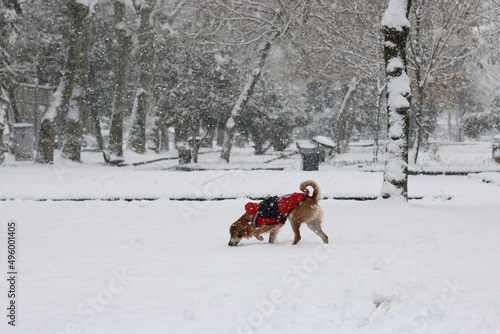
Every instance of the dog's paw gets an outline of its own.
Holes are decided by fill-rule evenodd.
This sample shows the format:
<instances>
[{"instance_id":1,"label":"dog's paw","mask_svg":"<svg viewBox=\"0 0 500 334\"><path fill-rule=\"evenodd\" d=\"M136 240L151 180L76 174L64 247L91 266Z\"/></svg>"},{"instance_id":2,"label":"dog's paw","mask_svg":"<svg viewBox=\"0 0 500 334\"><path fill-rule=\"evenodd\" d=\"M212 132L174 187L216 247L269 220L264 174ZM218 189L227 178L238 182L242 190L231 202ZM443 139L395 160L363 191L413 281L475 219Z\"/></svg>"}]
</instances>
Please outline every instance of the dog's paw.
<instances>
[{"instance_id":1,"label":"dog's paw","mask_svg":"<svg viewBox=\"0 0 500 334\"><path fill-rule=\"evenodd\" d=\"M260 241L263 241L265 239L260 235L257 235L254 237Z\"/></svg>"}]
</instances>

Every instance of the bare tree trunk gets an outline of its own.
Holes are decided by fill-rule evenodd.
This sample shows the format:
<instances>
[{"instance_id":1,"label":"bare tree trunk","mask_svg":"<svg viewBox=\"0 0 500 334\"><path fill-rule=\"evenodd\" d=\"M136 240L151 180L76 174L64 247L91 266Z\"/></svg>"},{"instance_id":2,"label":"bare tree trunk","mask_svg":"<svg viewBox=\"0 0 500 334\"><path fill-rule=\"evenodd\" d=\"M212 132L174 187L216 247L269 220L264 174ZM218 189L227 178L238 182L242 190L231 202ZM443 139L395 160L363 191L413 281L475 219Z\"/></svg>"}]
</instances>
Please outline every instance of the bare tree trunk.
<instances>
[{"instance_id":1,"label":"bare tree trunk","mask_svg":"<svg viewBox=\"0 0 500 334\"><path fill-rule=\"evenodd\" d=\"M18 123L22 120L20 120L19 109L16 102L15 88L11 81L9 80L7 84L3 86L6 91L9 102L13 112L14 119L14 123Z\"/></svg>"},{"instance_id":2,"label":"bare tree trunk","mask_svg":"<svg viewBox=\"0 0 500 334\"><path fill-rule=\"evenodd\" d=\"M101 131L101 123L97 108L91 108L91 121L93 126L94 132L96 138L97 144L99 150L104 150L104 140Z\"/></svg>"},{"instance_id":3,"label":"bare tree trunk","mask_svg":"<svg viewBox=\"0 0 500 334\"><path fill-rule=\"evenodd\" d=\"M447 113L447 117L448 135L448 141L452 141L453 140L452 131L452 119L451 110L452 109L448 108Z\"/></svg>"},{"instance_id":4,"label":"bare tree trunk","mask_svg":"<svg viewBox=\"0 0 500 334\"><path fill-rule=\"evenodd\" d=\"M246 83L241 92L238 99L231 112L231 115L226 124L226 130L221 152L220 159L224 161L229 162L234 137L239 120L244 111L245 107L252 95L255 87L260 77L263 68L270 51L273 44L280 34L280 30L273 30L271 33L267 41L263 43L259 51L259 59L257 64L249 76Z\"/></svg>"},{"instance_id":5,"label":"bare tree trunk","mask_svg":"<svg viewBox=\"0 0 500 334\"><path fill-rule=\"evenodd\" d=\"M408 16L412 0L390 0L389 4L382 21L382 31L385 39L384 48L384 55L386 67L387 92L388 136L389 142L386 148L384 176L382 191L382 198L399 198L408 201L408 190L407 186L408 174L408 140L410 100L411 96L410 83L407 73L406 64L406 43L410 28Z\"/></svg>"},{"instance_id":6,"label":"bare tree trunk","mask_svg":"<svg viewBox=\"0 0 500 334\"><path fill-rule=\"evenodd\" d=\"M169 140L168 127L165 123L164 116L160 114L161 115L157 115L157 119L155 121L155 125L152 131L153 135L153 139L155 144L155 149L156 153L160 153L165 151L169 151Z\"/></svg>"},{"instance_id":7,"label":"bare tree trunk","mask_svg":"<svg viewBox=\"0 0 500 334\"><path fill-rule=\"evenodd\" d=\"M39 163L48 164L53 164L54 152L54 144L56 135L57 121L57 115L62 113L63 96L66 91L67 94L66 84L69 79L67 70L65 74L62 78L58 88L54 94L50 105L47 111L41 120L39 136L35 161ZM69 99L67 97L66 102L66 106Z\"/></svg>"},{"instance_id":8,"label":"bare tree trunk","mask_svg":"<svg viewBox=\"0 0 500 334\"><path fill-rule=\"evenodd\" d=\"M222 126L217 126L216 141L216 145L218 146L222 146L224 141L224 127Z\"/></svg>"},{"instance_id":9,"label":"bare tree trunk","mask_svg":"<svg viewBox=\"0 0 500 334\"><path fill-rule=\"evenodd\" d=\"M154 148L155 152L159 154L162 152L169 151L169 135L168 130L169 124L166 123L166 114L165 116L166 111L163 110L161 111L156 107L153 113L154 124L150 132L150 138L154 144ZM156 105L158 104L159 98L155 97Z\"/></svg>"},{"instance_id":10,"label":"bare tree trunk","mask_svg":"<svg viewBox=\"0 0 500 334\"><path fill-rule=\"evenodd\" d=\"M71 44L74 51L75 60L74 78L71 96L69 101L68 112L65 125L64 142L62 150L63 156L73 161L81 162L81 142L83 131L82 125L83 111L85 107L85 97L87 86L87 82L89 67L89 52L91 44L91 21L89 15L90 10L89 6L80 3L75 0L66 0L66 4L70 12L72 19L72 29Z\"/></svg>"},{"instance_id":11,"label":"bare tree trunk","mask_svg":"<svg viewBox=\"0 0 500 334\"><path fill-rule=\"evenodd\" d=\"M169 124L166 124L166 110L155 109L154 114L154 122L151 132L153 136L152 140L153 140L155 147L155 152L158 153L169 151L169 134L168 132ZM156 25L172 27L176 16L177 16L183 7L187 5L188 1L186 0L166 1L162 0L161 2L157 2L157 12L162 12L162 14L157 16L157 20ZM174 38L171 31L171 35L167 37L167 44ZM155 96L155 102L159 101L159 96ZM170 8L166 8L167 2ZM158 95L163 93L159 93Z\"/></svg>"},{"instance_id":12,"label":"bare tree trunk","mask_svg":"<svg viewBox=\"0 0 500 334\"><path fill-rule=\"evenodd\" d=\"M56 124L54 120L49 118L44 117L41 122L39 137L36 156L35 161L39 163L48 164L53 164L54 158L54 145L56 133Z\"/></svg>"},{"instance_id":13,"label":"bare tree trunk","mask_svg":"<svg viewBox=\"0 0 500 334\"><path fill-rule=\"evenodd\" d=\"M5 124L6 117L8 113L8 99L2 87L0 85L0 164L3 163L4 159L5 159L4 152L4 142L3 138L4 134Z\"/></svg>"},{"instance_id":14,"label":"bare tree trunk","mask_svg":"<svg viewBox=\"0 0 500 334\"><path fill-rule=\"evenodd\" d=\"M339 116L336 123L335 136L334 140L336 145L335 148L336 153L346 153L348 144L347 137L347 133L346 124L349 107L350 102L356 91L356 89L360 81L358 78L353 78L351 82L349 83L348 88L340 109Z\"/></svg>"},{"instance_id":15,"label":"bare tree trunk","mask_svg":"<svg viewBox=\"0 0 500 334\"><path fill-rule=\"evenodd\" d=\"M0 122L0 164L2 164L5 159L4 148L4 142L3 138L4 134L4 124L3 120L1 121ZM0 117L2 116L4 115L0 115Z\"/></svg>"},{"instance_id":16,"label":"bare tree trunk","mask_svg":"<svg viewBox=\"0 0 500 334\"><path fill-rule=\"evenodd\" d=\"M385 84L381 86L379 80L377 80L377 84L378 94L376 107L377 109L376 121L376 125L374 137L374 162L378 162L379 144L379 139L381 126L380 121L380 116L382 112L383 104L383 96L385 92L386 94L386 86Z\"/></svg>"},{"instance_id":17,"label":"bare tree trunk","mask_svg":"<svg viewBox=\"0 0 500 334\"><path fill-rule=\"evenodd\" d=\"M151 15L155 5L155 1L150 0L146 0L136 6L140 20L140 24L138 34L138 45L137 50L140 69L133 109L132 114L132 123L129 135L128 147L135 152L142 154L146 152L146 118L150 107L152 95L151 89L151 85L153 77L152 73L155 56L154 54L153 41L154 34Z\"/></svg>"},{"instance_id":18,"label":"bare tree trunk","mask_svg":"<svg viewBox=\"0 0 500 334\"><path fill-rule=\"evenodd\" d=\"M64 74L61 80L58 88L54 94L48 110L41 121L40 130L35 161L39 163L48 164L53 164L54 152L54 145L57 132L57 128L64 129L66 116L70 100L73 92L76 70L78 63L77 56L78 40L76 36L72 36L67 56ZM66 3L69 5L69 1Z\"/></svg>"},{"instance_id":19,"label":"bare tree trunk","mask_svg":"<svg viewBox=\"0 0 500 334\"><path fill-rule=\"evenodd\" d=\"M421 63L418 61L416 61L415 66L415 74L417 85L417 105L415 119L416 124L415 147L414 163L417 163L423 133L423 110L424 96L423 98L425 84L422 77L422 72ZM416 46L414 50L415 55L415 59L419 60L421 57L420 53L421 37L421 14L416 2L414 2L415 24L415 42Z\"/></svg>"},{"instance_id":20,"label":"bare tree trunk","mask_svg":"<svg viewBox=\"0 0 500 334\"><path fill-rule=\"evenodd\" d=\"M123 121L124 115L127 109L127 89L129 66L129 60L131 49L132 38L125 22L126 14L126 10L125 3L121 0L114 0L114 32L117 44L117 58L115 70L115 88L113 108L112 112L109 139L109 144L108 149L111 154L119 157L123 157Z\"/></svg>"},{"instance_id":21,"label":"bare tree trunk","mask_svg":"<svg viewBox=\"0 0 500 334\"><path fill-rule=\"evenodd\" d=\"M417 99L416 115L415 119L416 123L415 148L414 163L416 164L418 160L418 157L421 145L423 141L424 130L423 123L424 119L423 118L424 90L420 83L419 78L418 80L419 75L417 75L417 86L418 84L417 93L418 94ZM418 71L415 72L418 73Z\"/></svg>"},{"instance_id":22,"label":"bare tree trunk","mask_svg":"<svg viewBox=\"0 0 500 334\"><path fill-rule=\"evenodd\" d=\"M57 136L59 140L59 148L62 144L64 139L64 132L69 105L73 90L77 65L76 56L76 43L70 43L70 47L68 51L65 70L58 89L59 93L55 95L52 101L54 109L53 113L46 113L47 117L54 117L55 125L55 136ZM51 124L47 122L46 125Z\"/></svg>"},{"instance_id":23,"label":"bare tree trunk","mask_svg":"<svg viewBox=\"0 0 500 334\"><path fill-rule=\"evenodd\" d=\"M207 131L205 135L201 138L199 142L196 141L193 136L192 149L192 158L194 163L198 163L198 159L199 151L201 147L205 140L209 137L210 133L210 131Z\"/></svg>"}]
</instances>

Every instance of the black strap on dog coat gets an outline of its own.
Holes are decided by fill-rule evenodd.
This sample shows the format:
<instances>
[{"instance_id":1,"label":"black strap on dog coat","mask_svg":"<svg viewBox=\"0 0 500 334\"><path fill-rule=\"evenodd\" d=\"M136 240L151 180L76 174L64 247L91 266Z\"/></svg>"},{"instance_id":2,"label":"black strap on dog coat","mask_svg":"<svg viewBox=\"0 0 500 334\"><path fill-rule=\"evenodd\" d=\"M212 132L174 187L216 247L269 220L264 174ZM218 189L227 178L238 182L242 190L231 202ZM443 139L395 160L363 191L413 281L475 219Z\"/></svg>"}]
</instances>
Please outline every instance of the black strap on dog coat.
<instances>
[{"instance_id":1,"label":"black strap on dog coat","mask_svg":"<svg viewBox=\"0 0 500 334\"><path fill-rule=\"evenodd\" d=\"M269 218L276 219L283 223L286 221L286 217L283 217L279 211L278 202L278 196L274 196L265 199L260 203L256 213L253 220L253 225L256 226L258 225L256 223L258 218Z\"/></svg>"}]
</instances>

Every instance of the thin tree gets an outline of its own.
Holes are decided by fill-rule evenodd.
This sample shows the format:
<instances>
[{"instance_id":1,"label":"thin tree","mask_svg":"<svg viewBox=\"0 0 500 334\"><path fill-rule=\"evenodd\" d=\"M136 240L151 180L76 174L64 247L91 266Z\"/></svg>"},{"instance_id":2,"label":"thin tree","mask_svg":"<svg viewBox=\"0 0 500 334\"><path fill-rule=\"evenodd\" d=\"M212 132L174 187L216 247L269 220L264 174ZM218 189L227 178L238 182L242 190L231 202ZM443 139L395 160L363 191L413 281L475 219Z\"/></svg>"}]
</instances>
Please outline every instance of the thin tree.
<instances>
[{"instance_id":1,"label":"thin tree","mask_svg":"<svg viewBox=\"0 0 500 334\"><path fill-rule=\"evenodd\" d=\"M382 19L382 31L385 39L384 50L384 56L386 68L387 94L388 143L386 147L384 176L383 180L382 193L382 198L398 198L408 201L408 143L410 100L411 95L410 82L407 72L406 63L406 43L410 28L408 17L411 4L411 0L390 0L388 7Z\"/></svg>"},{"instance_id":2,"label":"thin tree","mask_svg":"<svg viewBox=\"0 0 500 334\"><path fill-rule=\"evenodd\" d=\"M66 85L66 82L70 80L68 71L66 71L62 79L58 88L52 98L49 108L41 120L39 136L35 161L44 164L53 164L54 160L54 147L58 114L61 115L63 110L67 105L69 98L68 90L65 89Z\"/></svg>"},{"instance_id":3,"label":"thin tree","mask_svg":"<svg viewBox=\"0 0 500 334\"><path fill-rule=\"evenodd\" d=\"M87 86L89 67L89 53L91 45L91 33L90 6L81 3L76 0L65 0L67 6L70 12L72 19L72 25L73 33L71 38L71 42L74 46L74 59L75 63L74 72L74 80L65 123L64 141L62 149L62 156L74 161L81 162L81 141L83 133L83 113L85 106L85 97Z\"/></svg>"},{"instance_id":4,"label":"thin tree","mask_svg":"<svg viewBox=\"0 0 500 334\"><path fill-rule=\"evenodd\" d=\"M241 2L233 2L235 8L218 2L227 12L230 17L224 19L228 22L237 22L241 25L235 29L240 33L239 40L245 41L249 39L253 40L262 41L259 46L257 60L242 89L227 121L224 140L220 157L221 161L229 162L233 139L239 122L245 110L245 108L253 93L267 60L273 46L279 37L288 35L293 36L290 32L304 23L309 9L309 0L281 1L263 1L258 3L250 0L246 0Z\"/></svg>"},{"instance_id":5,"label":"thin tree","mask_svg":"<svg viewBox=\"0 0 500 334\"><path fill-rule=\"evenodd\" d=\"M15 78L20 74L26 70L23 65L19 64L12 49L16 47L12 44L16 37L16 33L19 33L19 24L20 19L23 15L22 2L14 0L8 1L0 1L0 165L4 160L4 147L3 138L5 125L8 124L12 134L12 122L17 123L19 120L19 111L16 104L15 95ZM9 123L9 109L12 110L11 117Z\"/></svg>"},{"instance_id":6,"label":"thin tree","mask_svg":"<svg viewBox=\"0 0 500 334\"><path fill-rule=\"evenodd\" d=\"M152 93L153 65L155 60L154 45L154 30L152 14L155 8L156 0L134 0L133 3L140 20L137 36L137 50L139 69L139 74L137 82L137 86L132 113L132 122L129 134L128 148L137 153L142 154L146 152L146 119L150 108L153 95Z\"/></svg>"},{"instance_id":7,"label":"thin tree","mask_svg":"<svg viewBox=\"0 0 500 334\"><path fill-rule=\"evenodd\" d=\"M385 90L382 84L383 77L382 45L383 41L380 29L380 23L382 10L385 6L385 0L366 1L362 0L338 0L334 6L327 2L321 0L314 3L308 16L306 36L298 47L313 50L303 58L309 61L309 68L333 80L344 82L349 78L348 88L345 94L339 109L335 110L338 115L336 122L334 137L337 153L344 153L348 148L349 142L350 126L349 122L350 102L360 84L365 85L373 83L378 93L375 113L379 115L384 106L382 95ZM374 128L375 145L378 145L378 132L380 117L376 117L377 123Z\"/></svg>"},{"instance_id":8,"label":"thin tree","mask_svg":"<svg viewBox=\"0 0 500 334\"><path fill-rule=\"evenodd\" d=\"M348 147L347 135L347 131L346 126L349 107L350 102L356 91L356 88L360 81L358 77L354 77L348 85L348 90L345 95L339 110L339 115L337 120L336 125L334 140L336 145L335 150L338 154L346 152Z\"/></svg>"},{"instance_id":9,"label":"thin tree","mask_svg":"<svg viewBox=\"0 0 500 334\"><path fill-rule=\"evenodd\" d=\"M2 87L0 85L0 164L3 163L4 159L5 159L4 152L4 144L3 137L4 135L5 121L7 117L8 109L7 111L8 102L8 98Z\"/></svg>"},{"instance_id":10,"label":"thin tree","mask_svg":"<svg viewBox=\"0 0 500 334\"><path fill-rule=\"evenodd\" d=\"M126 5L123 0L115 0L113 4L114 6L114 32L116 40L117 51L117 55L115 71L115 90L109 138L109 144L108 149L111 154L121 157L123 156L123 119L127 109L127 90L129 63L132 41L132 37L129 29L126 23Z\"/></svg>"},{"instance_id":11,"label":"thin tree","mask_svg":"<svg viewBox=\"0 0 500 334\"><path fill-rule=\"evenodd\" d=\"M255 87L259 79L272 46L280 34L280 30L276 29L271 32L266 40L259 49L259 58L257 63L252 71L249 75L247 81L240 94L231 112L231 115L226 124L226 130L220 158L224 161L229 162L230 158L230 154L234 137L236 130L236 126L240 119L245 107L252 95Z\"/></svg>"},{"instance_id":12,"label":"thin tree","mask_svg":"<svg viewBox=\"0 0 500 334\"><path fill-rule=\"evenodd\" d=\"M13 60L11 54L8 49L12 35L17 29L18 16L21 16L22 10L19 1L14 0L12 1L4 1L0 2L0 165L4 160L4 147L3 138L5 125L8 115L8 109L10 104L12 106L11 99L13 91L11 82L12 82L11 76L14 71ZM8 93L10 89L11 94Z\"/></svg>"},{"instance_id":13,"label":"thin tree","mask_svg":"<svg viewBox=\"0 0 500 334\"><path fill-rule=\"evenodd\" d=\"M74 0L64 0L70 12L72 32L70 39L70 45L67 56L65 70L59 86L46 113L41 121L39 140L37 147L36 162L52 164L54 159L54 146L57 124L61 125L65 131L64 136L63 155L74 161L81 161L82 118L89 65L89 52L91 41L91 27L90 6Z\"/></svg>"},{"instance_id":14,"label":"thin tree","mask_svg":"<svg viewBox=\"0 0 500 334\"><path fill-rule=\"evenodd\" d=\"M415 134L415 147L414 163L418 162L418 157L421 145L425 143L427 135L425 128L425 123L430 111L425 109L425 98L430 95L427 91L429 84L439 82L440 87L455 86L461 87L456 83L464 81L456 75L465 63L476 58L471 56L481 56L479 52L482 47L477 38L481 23L479 22L481 8L484 4L480 1L460 0L412 0L412 23L414 28L409 39L409 55L408 59L409 69L415 74L415 94L416 102L414 110ZM452 89L448 87L439 93L446 95Z\"/></svg>"},{"instance_id":15,"label":"thin tree","mask_svg":"<svg viewBox=\"0 0 500 334\"><path fill-rule=\"evenodd\" d=\"M153 93L154 97L154 106L151 111L151 115L153 126L150 131L151 135L150 139L154 144L156 154L169 150L169 134L168 129L170 125L168 119L169 116L165 110L159 106L166 92L166 87L172 84L169 80L165 81L163 77L159 74L166 63L170 63L171 59L168 54L168 50L172 48L174 41L179 38L178 26L175 19L179 15L183 15L184 20L178 20L186 23L185 18L193 19L193 14L190 10L190 6L185 14L182 10L187 4L188 0L158 0L154 20L157 39L155 42L155 49L156 53L154 74L155 73ZM162 50L162 45L166 50ZM197 5L203 5L203 2Z\"/></svg>"}]
</instances>

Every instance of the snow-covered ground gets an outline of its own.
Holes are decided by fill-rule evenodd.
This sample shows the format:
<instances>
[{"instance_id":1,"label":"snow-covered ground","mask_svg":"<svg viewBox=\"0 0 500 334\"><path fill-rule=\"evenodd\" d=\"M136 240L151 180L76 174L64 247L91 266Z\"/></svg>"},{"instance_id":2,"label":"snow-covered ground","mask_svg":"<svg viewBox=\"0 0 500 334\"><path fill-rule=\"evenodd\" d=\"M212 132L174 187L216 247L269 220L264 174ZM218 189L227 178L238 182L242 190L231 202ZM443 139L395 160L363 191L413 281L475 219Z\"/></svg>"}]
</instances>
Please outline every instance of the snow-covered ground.
<instances>
[{"instance_id":1,"label":"snow-covered ground","mask_svg":"<svg viewBox=\"0 0 500 334\"><path fill-rule=\"evenodd\" d=\"M500 333L500 179L495 171L463 176L409 176L409 196L423 198L406 204L389 201L348 201L331 199L338 197L378 197L383 174L362 172L355 158L342 169L330 160L316 172L301 172L299 156L267 162L271 156L246 158L237 151L233 163L226 169L186 172L174 171L175 159L140 166L106 167L95 153L85 153L83 165L57 160L55 166L42 166L8 160L0 168L0 248L2 273L7 276L7 222L17 222L18 270L16 329L7 325L8 281L0 279L0 308L3 312L0 332L17 333L356 333ZM304 226L303 238L297 246L291 246L293 237L288 223L280 232L277 245L247 239L238 247L228 247L230 224L241 215L248 198L294 192L305 179L315 179L323 190L324 230L331 242L326 245ZM456 155L455 165L470 158L477 164L464 164L471 168L493 170L497 167L489 162L486 148L483 156ZM217 166L216 155L206 154L201 166ZM235 198L221 201L178 201L179 198ZM251 170L268 166L285 170ZM139 198L155 199L139 201L118 200ZM61 199L88 199L84 201L58 201ZM447 169L452 168L443 163L436 167Z\"/></svg>"}]
</instances>

